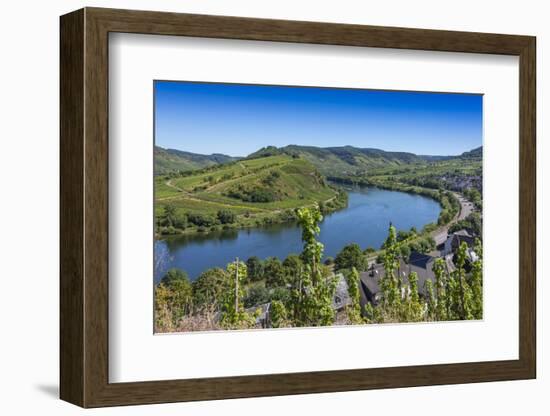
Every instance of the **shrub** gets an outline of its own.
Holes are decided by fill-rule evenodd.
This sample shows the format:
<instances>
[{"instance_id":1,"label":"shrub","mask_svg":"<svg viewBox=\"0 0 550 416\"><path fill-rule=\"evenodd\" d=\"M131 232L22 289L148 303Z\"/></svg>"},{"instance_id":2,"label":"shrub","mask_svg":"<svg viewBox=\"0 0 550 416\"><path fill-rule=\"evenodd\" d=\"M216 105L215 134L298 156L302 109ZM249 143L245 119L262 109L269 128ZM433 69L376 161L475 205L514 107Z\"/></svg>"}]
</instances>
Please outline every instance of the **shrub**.
<instances>
[{"instance_id":1,"label":"shrub","mask_svg":"<svg viewBox=\"0 0 550 416\"><path fill-rule=\"evenodd\" d=\"M250 286L247 291L246 295L244 299L244 306L247 308L254 306L263 304L269 302L270 298L269 290L262 284L257 283Z\"/></svg>"},{"instance_id":2,"label":"shrub","mask_svg":"<svg viewBox=\"0 0 550 416\"><path fill-rule=\"evenodd\" d=\"M236 219L236 215L232 212L228 210L219 210L217 213L217 218L220 222L222 224L230 224L234 223Z\"/></svg>"},{"instance_id":3,"label":"shrub","mask_svg":"<svg viewBox=\"0 0 550 416\"><path fill-rule=\"evenodd\" d=\"M362 251L358 244L355 243L345 246L338 254L335 259L335 265L336 269L350 269L354 267L358 270L363 270L365 266L365 259Z\"/></svg>"},{"instance_id":4,"label":"shrub","mask_svg":"<svg viewBox=\"0 0 550 416\"><path fill-rule=\"evenodd\" d=\"M216 219L211 215L196 213L189 213L191 214L187 214L188 220L192 223L200 227L211 227L212 225L216 225Z\"/></svg>"}]
</instances>

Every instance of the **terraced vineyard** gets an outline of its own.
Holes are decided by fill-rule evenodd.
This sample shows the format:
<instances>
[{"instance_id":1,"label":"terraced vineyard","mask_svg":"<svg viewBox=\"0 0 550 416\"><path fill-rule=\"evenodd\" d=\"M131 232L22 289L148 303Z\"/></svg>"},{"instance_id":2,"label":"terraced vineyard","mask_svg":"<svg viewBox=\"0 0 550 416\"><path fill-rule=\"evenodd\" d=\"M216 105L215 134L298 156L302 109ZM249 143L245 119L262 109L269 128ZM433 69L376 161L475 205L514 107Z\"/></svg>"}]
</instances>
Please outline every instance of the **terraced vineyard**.
<instances>
[{"instance_id":1,"label":"terraced vineyard","mask_svg":"<svg viewBox=\"0 0 550 416\"><path fill-rule=\"evenodd\" d=\"M335 210L342 206L345 194L327 184L324 178L312 164L304 159L287 155L276 155L251 159L245 159L211 167L159 176L155 178L155 212L159 234L170 234L216 230L220 228L238 228L293 220L295 208L312 205L319 202L326 211Z\"/></svg>"}]
</instances>

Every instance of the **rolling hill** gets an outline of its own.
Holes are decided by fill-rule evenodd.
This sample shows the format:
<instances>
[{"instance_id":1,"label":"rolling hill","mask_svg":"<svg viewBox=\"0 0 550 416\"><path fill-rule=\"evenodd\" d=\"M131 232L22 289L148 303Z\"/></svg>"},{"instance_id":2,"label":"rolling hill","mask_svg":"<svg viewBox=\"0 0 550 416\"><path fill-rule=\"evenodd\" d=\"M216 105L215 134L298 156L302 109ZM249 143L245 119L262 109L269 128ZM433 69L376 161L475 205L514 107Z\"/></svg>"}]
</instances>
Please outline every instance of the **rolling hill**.
<instances>
[{"instance_id":1,"label":"rolling hill","mask_svg":"<svg viewBox=\"0 0 550 416\"><path fill-rule=\"evenodd\" d=\"M249 155L247 159L284 154L295 155L307 160L317 167L323 175L334 176L351 174L366 173L372 170L395 167L396 168L407 165L424 165L428 163L463 158L473 159L481 157L481 147L457 156L434 156L418 155L406 152L392 152L371 148L359 148L351 146L333 147L324 148L309 146L290 145L282 148L277 148L272 146L263 148Z\"/></svg>"},{"instance_id":2,"label":"rolling hill","mask_svg":"<svg viewBox=\"0 0 550 416\"><path fill-rule=\"evenodd\" d=\"M294 217L294 208L321 203L327 211L339 208L338 197L343 195L325 182L324 178L312 163L302 158L298 158L285 154L246 159L207 167L196 171L166 176L160 175L155 178L155 211L161 232L166 233L167 229L177 221L166 221L166 212L173 212L174 219L186 217L184 226L175 226L182 232L214 230L222 226L244 227L286 221ZM223 221L225 211L229 212L228 218L234 218L231 222Z\"/></svg>"},{"instance_id":3,"label":"rolling hill","mask_svg":"<svg viewBox=\"0 0 550 416\"><path fill-rule=\"evenodd\" d=\"M468 159L481 160L483 155L483 147L481 146L479 147L471 150L467 152L462 153L459 157L462 159Z\"/></svg>"},{"instance_id":4,"label":"rolling hill","mask_svg":"<svg viewBox=\"0 0 550 416\"><path fill-rule=\"evenodd\" d=\"M227 155L219 154L204 155L173 149L166 149L156 146L154 147L154 167L155 175L160 175L175 171L186 171L204 168L204 167L228 163L239 159Z\"/></svg>"},{"instance_id":5,"label":"rolling hill","mask_svg":"<svg viewBox=\"0 0 550 416\"><path fill-rule=\"evenodd\" d=\"M310 161L324 176L337 176L353 174L367 174L379 169L396 168L412 165L423 165L440 162L458 160L482 160L482 146L455 156L419 155L408 152L393 152L370 148L359 148L351 146L331 147L324 148L311 146L288 145L280 148L270 146L262 148L244 158L240 157L233 157L222 154L216 154L204 155L172 149L165 149L155 146L155 175L161 175L176 171L189 171L217 165L221 165L240 160L249 160L266 157L284 155L297 157Z\"/></svg>"}]
</instances>

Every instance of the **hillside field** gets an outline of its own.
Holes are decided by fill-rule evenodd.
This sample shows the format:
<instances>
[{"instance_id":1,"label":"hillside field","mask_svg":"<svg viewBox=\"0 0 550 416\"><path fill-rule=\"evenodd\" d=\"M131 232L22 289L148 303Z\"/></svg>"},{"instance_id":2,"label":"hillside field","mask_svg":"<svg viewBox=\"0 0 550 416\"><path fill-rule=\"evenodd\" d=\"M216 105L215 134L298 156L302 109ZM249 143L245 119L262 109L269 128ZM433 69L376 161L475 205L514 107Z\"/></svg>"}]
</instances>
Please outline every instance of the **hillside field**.
<instances>
[{"instance_id":1,"label":"hillside field","mask_svg":"<svg viewBox=\"0 0 550 416\"><path fill-rule=\"evenodd\" d=\"M284 154L251 159L245 159L186 172L179 172L155 177L155 213L159 232L163 234L216 230L220 228L231 228L252 226L287 221L294 218L294 209L319 203L328 211L338 209L341 204L341 193L327 184L324 178L312 164L304 159Z\"/></svg>"}]
</instances>

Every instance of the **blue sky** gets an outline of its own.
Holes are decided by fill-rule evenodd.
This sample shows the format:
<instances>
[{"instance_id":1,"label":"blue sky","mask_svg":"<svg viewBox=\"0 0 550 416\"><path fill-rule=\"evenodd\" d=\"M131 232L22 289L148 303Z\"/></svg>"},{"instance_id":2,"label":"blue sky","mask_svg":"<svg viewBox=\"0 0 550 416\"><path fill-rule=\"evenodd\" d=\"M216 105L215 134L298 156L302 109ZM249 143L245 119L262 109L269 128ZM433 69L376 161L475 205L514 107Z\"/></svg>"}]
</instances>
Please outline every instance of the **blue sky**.
<instances>
[{"instance_id":1,"label":"blue sky","mask_svg":"<svg viewBox=\"0 0 550 416\"><path fill-rule=\"evenodd\" d=\"M291 144L325 147L351 145L356 147L375 148L390 151L403 151L427 155L456 155L482 145L482 95L369 90L206 83L154 81L155 105L155 145L202 154L221 153L233 156L245 156L265 146L271 145L279 147Z\"/></svg>"}]
</instances>

